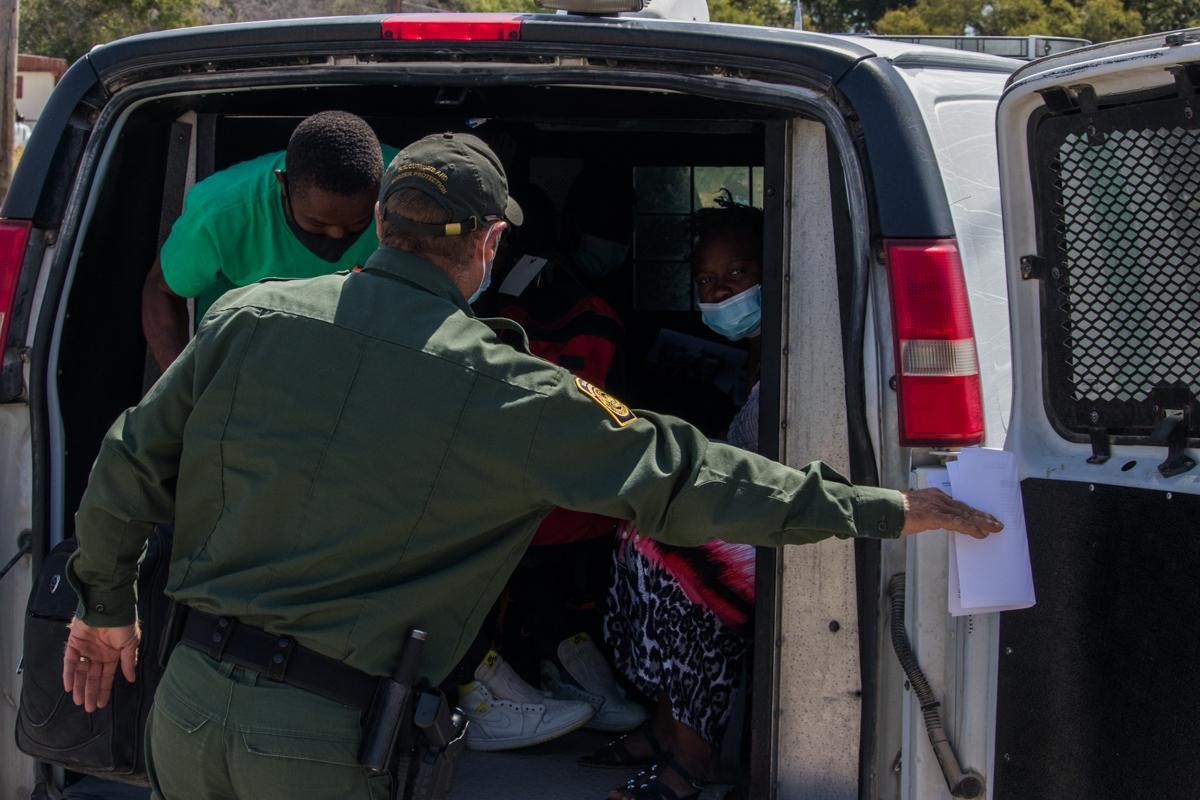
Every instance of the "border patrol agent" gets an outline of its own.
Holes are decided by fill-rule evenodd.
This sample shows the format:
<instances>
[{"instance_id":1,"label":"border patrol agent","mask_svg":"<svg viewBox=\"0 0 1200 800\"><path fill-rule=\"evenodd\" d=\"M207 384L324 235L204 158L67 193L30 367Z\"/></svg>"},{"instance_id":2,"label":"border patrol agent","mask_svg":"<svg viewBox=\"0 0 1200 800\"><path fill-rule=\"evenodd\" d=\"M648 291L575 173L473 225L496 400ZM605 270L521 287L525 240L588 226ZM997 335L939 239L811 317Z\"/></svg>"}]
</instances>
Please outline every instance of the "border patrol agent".
<instances>
[{"instance_id":1,"label":"border patrol agent","mask_svg":"<svg viewBox=\"0 0 1200 800\"><path fill-rule=\"evenodd\" d=\"M436 684L461 657L544 516L555 506L635 520L642 533L683 546L713 537L767 546L855 536L888 537L941 526L984 537L1000 524L934 490L902 493L853 485L819 462L799 471L706 439L682 420L638 411L568 372L504 342L500 333L521 334L516 324L475 319L467 300L486 285L501 230L522 220L496 155L473 135L445 134L424 138L400 152L385 173L375 214L381 245L361 271L287 282L268 282L229 292L209 313L194 340L137 407L122 413L105 438L77 517L78 549L67 572L81 599L64 658L64 688L89 710L106 705L117 665L131 681L137 642L133 587L138 556L155 521L177 521L167 593L190 611L154 701L146 750L155 798L385 798L393 788L387 772L374 774L359 763L363 714L375 682L395 670L407 630L428 631L418 672Z\"/></svg>"}]
</instances>

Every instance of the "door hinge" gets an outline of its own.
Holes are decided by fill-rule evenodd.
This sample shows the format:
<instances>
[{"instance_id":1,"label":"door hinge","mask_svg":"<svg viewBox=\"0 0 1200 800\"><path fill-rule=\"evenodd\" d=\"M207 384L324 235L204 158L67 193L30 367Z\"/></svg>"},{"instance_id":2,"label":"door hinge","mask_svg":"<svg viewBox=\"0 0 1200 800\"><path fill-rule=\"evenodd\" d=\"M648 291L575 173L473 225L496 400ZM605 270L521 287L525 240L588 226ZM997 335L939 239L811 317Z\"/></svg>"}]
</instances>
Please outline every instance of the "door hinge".
<instances>
[{"instance_id":1,"label":"door hinge","mask_svg":"<svg viewBox=\"0 0 1200 800\"><path fill-rule=\"evenodd\" d=\"M1189 471L1196 466L1196 461L1187 454L1188 435L1191 427L1192 411L1196 401L1187 385L1177 384L1170 386L1159 386L1152 391L1151 396L1158 421L1149 438L1149 443L1167 446L1167 457L1157 468L1163 477L1173 477Z\"/></svg>"},{"instance_id":2,"label":"door hinge","mask_svg":"<svg viewBox=\"0 0 1200 800\"><path fill-rule=\"evenodd\" d=\"M1103 145L1107 137L1106 133L1098 129L1096 122L1096 118L1098 110L1098 98L1094 87L1089 84L1082 84L1070 87L1081 114L1085 116L1088 122L1086 130L1089 145L1098 146Z\"/></svg>"},{"instance_id":3,"label":"door hinge","mask_svg":"<svg viewBox=\"0 0 1200 800\"><path fill-rule=\"evenodd\" d=\"M1036 255L1025 255L1020 258L1020 264L1021 276L1023 280L1043 280L1046 276L1046 271L1047 264L1045 259Z\"/></svg>"},{"instance_id":4,"label":"door hinge","mask_svg":"<svg viewBox=\"0 0 1200 800\"><path fill-rule=\"evenodd\" d=\"M1107 429L1103 428L1092 428L1090 432L1090 438L1092 449L1092 454L1087 460L1087 464L1100 465L1106 463L1111 457L1111 444L1109 435Z\"/></svg>"},{"instance_id":5,"label":"door hinge","mask_svg":"<svg viewBox=\"0 0 1200 800\"><path fill-rule=\"evenodd\" d=\"M1045 105L1049 112L1054 115L1077 112L1084 116L1088 124L1086 129L1088 144L1095 146L1102 145L1108 136L1098 128L1095 121L1098 110L1098 98L1094 88L1089 84L1078 84L1066 87L1056 86L1039 91Z\"/></svg>"},{"instance_id":6,"label":"door hinge","mask_svg":"<svg viewBox=\"0 0 1200 800\"><path fill-rule=\"evenodd\" d=\"M1044 103L1051 114L1057 115L1075 110L1076 105L1071 96L1065 88L1061 86L1055 86L1050 88L1044 89L1038 92L1042 97Z\"/></svg>"},{"instance_id":7,"label":"door hinge","mask_svg":"<svg viewBox=\"0 0 1200 800\"><path fill-rule=\"evenodd\" d=\"M1196 127L1200 121L1200 114L1197 109L1197 91L1200 86L1200 65L1196 64L1176 65L1166 68L1173 76L1177 92L1182 102L1183 125L1189 128Z\"/></svg>"}]
</instances>

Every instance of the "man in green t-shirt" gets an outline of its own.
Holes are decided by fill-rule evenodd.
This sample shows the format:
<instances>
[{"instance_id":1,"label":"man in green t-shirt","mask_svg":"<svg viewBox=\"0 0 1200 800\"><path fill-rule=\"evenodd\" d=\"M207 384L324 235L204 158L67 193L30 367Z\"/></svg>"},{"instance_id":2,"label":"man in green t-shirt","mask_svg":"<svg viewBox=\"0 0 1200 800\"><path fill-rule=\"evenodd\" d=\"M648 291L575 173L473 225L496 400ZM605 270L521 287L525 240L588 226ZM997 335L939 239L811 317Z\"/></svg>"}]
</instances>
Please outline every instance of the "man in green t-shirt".
<instances>
[{"instance_id":1,"label":"man in green t-shirt","mask_svg":"<svg viewBox=\"0 0 1200 800\"><path fill-rule=\"evenodd\" d=\"M353 114L329 110L306 118L294 130L286 151L272 152L219 171L196 184L188 193L184 206L148 275L143 290L143 331L159 369L164 369L179 355L190 337L186 298L194 298L197 321L225 291L267 278L308 278L361 266L379 244L372 221L374 205L385 161L390 162L397 149L381 145L368 123Z\"/></svg>"}]
</instances>

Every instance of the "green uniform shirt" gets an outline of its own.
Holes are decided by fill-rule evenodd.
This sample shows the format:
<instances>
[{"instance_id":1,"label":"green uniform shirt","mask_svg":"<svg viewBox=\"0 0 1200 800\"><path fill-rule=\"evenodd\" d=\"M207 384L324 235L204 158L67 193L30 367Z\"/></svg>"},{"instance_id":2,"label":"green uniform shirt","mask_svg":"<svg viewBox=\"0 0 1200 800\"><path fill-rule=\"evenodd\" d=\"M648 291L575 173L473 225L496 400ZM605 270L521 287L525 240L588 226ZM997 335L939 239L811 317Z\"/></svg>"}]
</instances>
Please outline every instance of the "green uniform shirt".
<instances>
[{"instance_id":1,"label":"green uniform shirt","mask_svg":"<svg viewBox=\"0 0 1200 800\"><path fill-rule=\"evenodd\" d=\"M693 545L714 538L769 546L851 536L896 537L904 523L900 493L851 485L823 464L796 470L706 438L683 420L629 409L560 368L505 344L488 324L472 317L463 297L443 271L413 256L381 248L362 271L295 282L269 282L230 292L212 310L195 338L138 406L120 416L105 438L75 522L80 546L69 571L82 600L77 614L94 627L127 624L133 620L136 559L155 521L176 520L168 593L189 606L297 638L299 643L377 676L391 673L406 631L415 625L429 632L421 672L440 681L460 659L546 513L556 506L636 520L641 533L672 544Z\"/></svg>"},{"instance_id":2,"label":"green uniform shirt","mask_svg":"<svg viewBox=\"0 0 1200 800\"><path fill-rule=\"evenodd\" d=\"M301 243L288 226L275 169L284 169L286 151L278 151L233 165L197 183L186 195L184 209L160 251L160 261L167 286L179 297L196 297L196 319L201 319L209 307L229 289L248 285L268 277L308 278L361 266L378 246L374 223L367 226L337 262L330 262L314 254ZM394 157L398 149L383 145L382 151L385 167Z\"/></svg>"}]
</instances>

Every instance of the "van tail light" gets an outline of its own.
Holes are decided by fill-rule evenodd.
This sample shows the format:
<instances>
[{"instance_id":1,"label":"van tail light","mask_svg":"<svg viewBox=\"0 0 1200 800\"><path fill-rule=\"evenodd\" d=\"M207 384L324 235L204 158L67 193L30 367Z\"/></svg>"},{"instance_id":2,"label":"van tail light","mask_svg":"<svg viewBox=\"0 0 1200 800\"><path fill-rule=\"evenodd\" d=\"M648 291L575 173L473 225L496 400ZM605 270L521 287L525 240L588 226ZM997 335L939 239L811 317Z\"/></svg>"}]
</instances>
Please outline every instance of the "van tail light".
<instances>
[{"instance_id":1,"label":"van tail light","mask_svg":"<svg viewBox=\"0 0 1200 800\"><path fill-rule=\"evenodd\" d=\"M978 444L984 439L984 420L979 367L968 296L958 248L955 239L885 241L890 279L898 381L897 386L901 446L958 447Z\"/></svg>"},{"instance_id":2,"label":"van tail light","mask_svg":"<svg viewBox=\"0 0 1200 800\"><path fill-rule=\"evenodd\" d=\"M381 23L381 37L388 40L435 41L515 41L520 39L521 17L510 14L487 14L432 13L428 14L406 14L385 19Z\"/></svg>"},{"instance_id":3,"label":"van tail light","mask_svg":"<svg viewBox=\"0 0 1200 800\"><path fill-rule=\"evenodd\" d=\"M28 220L0 219L0 350L4 347L7 339L15 292L32 223Z\"/></svg>"}]
</instances>

